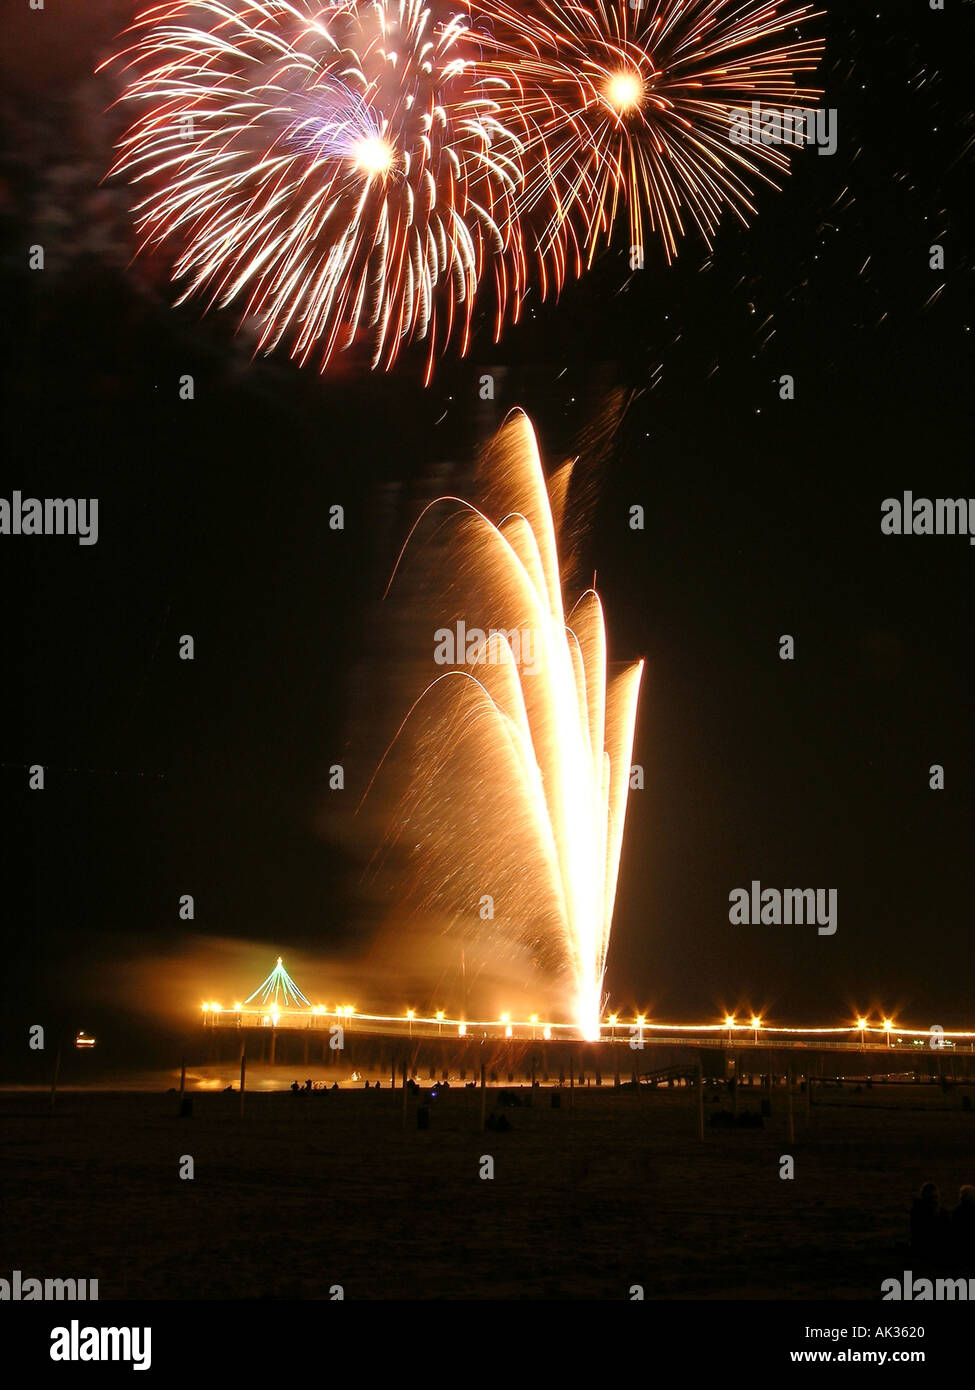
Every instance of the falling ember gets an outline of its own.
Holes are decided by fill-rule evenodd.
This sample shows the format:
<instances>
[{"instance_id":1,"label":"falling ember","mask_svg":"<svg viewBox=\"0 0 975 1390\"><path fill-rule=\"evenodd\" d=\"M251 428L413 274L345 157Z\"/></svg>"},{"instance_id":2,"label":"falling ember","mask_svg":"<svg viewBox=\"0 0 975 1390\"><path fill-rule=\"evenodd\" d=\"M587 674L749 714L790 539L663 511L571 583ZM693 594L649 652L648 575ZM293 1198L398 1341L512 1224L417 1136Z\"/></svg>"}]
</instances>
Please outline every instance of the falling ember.
<instances>
[{"instance_id":1,"label":"falling ember","mask_svg":"<svg viewBox=\"0 0 975 1390\"><path fill-rule=\"evenodd\" d=\"M456 497L441 497L424 509L402 551L393 579L417 546L438 539L450 554L442 585L429 592L431 656L440 673L427 678L383 760L405 739L413 744L410 771L382 851L404 850L412 862L412 889L426 911L437 910L467 942L493 958L526 950L570 990L573 1018L585 1038L598 1038L605 970L620 862L642 660L609 672L603 609L595 588L587 589L566 613L561 587L559 537L573 465L565 464L546 482L532 424L523 413L512 414L482 463L483 509Z\"/></svg>"}]
</instances>

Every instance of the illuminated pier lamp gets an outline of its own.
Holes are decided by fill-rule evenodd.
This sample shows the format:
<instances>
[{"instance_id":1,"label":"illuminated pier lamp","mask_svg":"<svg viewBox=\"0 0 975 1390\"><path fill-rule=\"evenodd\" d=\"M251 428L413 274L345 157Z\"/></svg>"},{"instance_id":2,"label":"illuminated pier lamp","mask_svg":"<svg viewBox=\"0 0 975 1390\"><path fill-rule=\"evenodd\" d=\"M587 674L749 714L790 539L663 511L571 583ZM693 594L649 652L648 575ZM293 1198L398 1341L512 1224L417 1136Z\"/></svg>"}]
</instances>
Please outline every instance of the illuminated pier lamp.
<instances>
[{"instance_id":1,"label":"illuminated pier lamp","mask_svg":"<svg viewBox=\"0 0 975 1390\"><path fill-rule=\"evenodd\" d=\"M467 1031L467 1027L466 1023L462 1022L458 1026L458 1036L462 1038L466 1036Z\"/></svg>"},{"instance_id":2,"label":"illuminated pier lamp","mask_svg":"<svg viewBox=\"0 0 975 1390\"><path fill-rule=\"evenodd\" d=\"M757 1044L759 1040L758 1038L758 1034L762 1026L762 1020L756 1016L752 1016L751 1021L751 1026L754 1031L754 1042Z\"/></svg>"},{"instance_id":3,"label":"illuminated pier lamp","mask_svg":"<svg viewBox=\"0 0 975 1390\"><path fill-rule=\"evenodd\" d=\"M543 1029L543 1039L547 1041L551 1040L552 1031L550 1026L546 1025Z\"/></svg>"},{"instance_id":4,"label":"illuminated pier lamp","mask_svg":"<svg viewBox=\"0 0 975 1390\"><path fill-rule=\"evenodd\" d=\"M724 1026L728 1028L728 1040L730 1044L732 1041L732 1034L733 1030L737 1025L733 1015L726 1015L724 1022Z\"/></svg>"},{"instance_id":5,"label":"illuminated pier lamp","mask_svg":"<svg viewBox=\"0 0 975 1390\"><path fill-rule=\"evenodd\" d=\"M500 1016L500 1021L505 1026L504 1031L504 1035L507 1039L512 1037L512 1028L510 1022L510 1013L504 1011Z\"/></svg>"},{"instance_id":6,"label":"illuminated pier lamp","mask_svg":"<svg viewBox=\"0 0 975 1390\"><path fill-rule=\"evenodd\" d=\"M887 1041L888 1047L892 1047L892 1038L891 1036L894 1025L892 1020L888 1018L884 1018L883 1023L883 1029L887 1036Z\"/></svg>"},{"instance_id":7,"label":"illuminated pier lamp","mask_svg":"<svg viewBox=\"0 0 975 1390\"><path fill-rule=\"evenodd\" d=\"M408 1021L408 1034L410 1038L412 1038L413 1030L413 1020L415 1016L415 1009L411 1008L406 1009L406 1014Z\"/></svg>"},{"instance_id":8,"label":"illuminated pier lamp","mask_svg":"<svg viewBox=\"0 0 975 1390\"><path fill-rule=\"evenodd\" d=\"M442 1026L445 1015L445 1010L441 1009L437 1009L435 1014L438 1025L438 1035L442 1035Z\"/></svg>"},{"instance_id":9,"label":"illuminated pier lamp","mask_svg":"<svg viewBox=\"0 0 975 1390\"><path fill-rule=\"evenodd\" d=\"M533 1042L536 1038L536 1030L539 1020L539 1015L536 1013L531 1013L530 1020L532 1027L531 1035Z\"/></svg>"},{"instance_id":10,"label":"illuminated pier lamp","mask_svg":"<svg viewBox=\"0 0 975 1390\"><path fill-rule=\"evenodd\" d=\"M861 1050L865 1047L865 1032L868 1022L866 1018L857 1016L856 1026L860 1033L860 1040Z\"/></svg>"}]
</instances>

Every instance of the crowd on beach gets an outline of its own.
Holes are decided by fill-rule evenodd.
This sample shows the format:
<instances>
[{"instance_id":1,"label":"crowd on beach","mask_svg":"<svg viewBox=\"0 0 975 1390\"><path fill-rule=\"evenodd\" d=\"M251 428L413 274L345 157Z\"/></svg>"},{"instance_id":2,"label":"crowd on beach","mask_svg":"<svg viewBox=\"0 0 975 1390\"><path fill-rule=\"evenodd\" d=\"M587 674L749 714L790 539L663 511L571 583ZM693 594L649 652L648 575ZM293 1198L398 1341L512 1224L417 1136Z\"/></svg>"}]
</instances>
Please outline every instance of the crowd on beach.
<instances>
[{"instance_id":1,"label":"crowd on beach","mask_svg":"<svg viewBox=\"0 0 975 1390\"><path fill-rule=\"evenodd\" d=\"M942 1206L939 1188L933 1181L925 1181L912 1205L910 1217L911 1252L918 1270L945 1271L956 1273L975 1274L975 1185L965 1183L959 1190L957 1205L952 1209Z\"/></svg>"}]
</instances>

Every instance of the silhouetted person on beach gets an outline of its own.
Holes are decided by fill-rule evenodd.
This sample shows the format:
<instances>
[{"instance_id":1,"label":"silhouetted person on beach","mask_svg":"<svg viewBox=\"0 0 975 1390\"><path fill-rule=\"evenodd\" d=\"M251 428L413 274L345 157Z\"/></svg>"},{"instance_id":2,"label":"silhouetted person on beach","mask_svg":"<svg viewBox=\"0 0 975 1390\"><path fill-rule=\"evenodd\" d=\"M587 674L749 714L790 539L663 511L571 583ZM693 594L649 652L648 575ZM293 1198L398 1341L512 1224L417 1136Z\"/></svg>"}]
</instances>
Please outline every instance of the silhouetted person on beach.
<instances>
[{"instance_id":1,"label":"silhouetted person on beach","mask_svg":"<svg viewBox=\"0 0 975 1390\"><path fill-rule=\"evenodd\" d=\"M975 1186L967 1184L959 1188L959 1202L951 1214L950 1220L952 1253L954 1262L960 1272L970 1273L975 1271Z\"/></svg>"},{"instance_id":2,"label":"silhouetted person on beach","mask_svg":"<svg viewBox=\"0 0 975 1390\"><path fill-rule=\"evenodd\" d=\"M299 1084L296 1079L291 1085L290 1090L295 1094L299 1093L300 1088Z\"/></svg>"},{"instance_id":3,"label":"silhouetted person on beach","mask_svg":"<svg viewBox=\"0 0 975 1390\"><path fill-rule=\"evenodd\" d=\"M943 1263L948 1249L949 1223L948 1213L941 1207L939 1190L936 1184L930 1181L923 1184L918 1197L914 1200L910 1216L912 1257L921 1267L933 1267Z\"/></svg>"}]
</instances>

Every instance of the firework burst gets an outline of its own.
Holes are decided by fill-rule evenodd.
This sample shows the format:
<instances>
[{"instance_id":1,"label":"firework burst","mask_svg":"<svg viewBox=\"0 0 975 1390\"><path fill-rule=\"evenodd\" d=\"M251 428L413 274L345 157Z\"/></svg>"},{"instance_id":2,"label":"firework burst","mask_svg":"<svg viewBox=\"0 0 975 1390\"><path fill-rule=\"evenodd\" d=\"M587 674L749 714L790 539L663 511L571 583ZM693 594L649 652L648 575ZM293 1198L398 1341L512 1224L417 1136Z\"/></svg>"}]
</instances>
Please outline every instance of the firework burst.
<instances>
[{"instance_id":1,"label":"firework burst","mask_svg":"<svg viewBox=\"0 0 975 1390\"><path fill-rule=\"evenodd\" d=\"M341 350L368 343L374 366L390 367L407 341L426 341L428 382L437 352L451 338L466 352L479 286L490 282L496 338L507 320L517 320L529 284L544 295L590 265L626 205L633 248L644 248L647 230L659 236L669 262L692 224L709 243L726 208L746 220L756 181L771 183L789 167L783 148L733 143L733 112L753 101L806 105L815 94L794 81L821 56L821 41L802 38L798 26L814 16L810 5L737 0L593 0L587 4L537 0L517 10L501 0L169 0L139 16L123 54L129 81L121 99L137 109L113 167L142 193L135 213L144 244L171 244L182 300L201 292L214 304L239 306L267 352L284 342L297 360L326 366Z\"/></svg>"},{"instance_id":2,"label":"firework burst","mask_svg":"<svg viewBox=\"0 0 975 1390\"><path fill-rule=\"evenodd\" d=\"M566 463L546 481L534 429L526 415L514 411L485 453L477 484L483 508L451 495L430 503L411 531L393 576L420 545L426 546L423 587L402 617L438 644L421 664L423 684L379 767L399 749L403 793L374 863L411 863L395 884L399 902L411 900L420 918L444 918L453 937L466 943L477 966L530 957L563 985L582 1035L597 1038L630 781L632 749L643 661L611 665L602 602L593 587L568 606L563 595L563 520L574 464ZM489 914L477 913L486 893L490 899Z\"/></svg>"},{"instance_id":3,"label":"firework burst","mask_svg":"<svg viewBox=\"0 0 975 1390\"><path fill-rule=\"evenodd\" d=\"M517 142L496 122L497 97L467 75L458 45L468 23L463 13L438 17L420 0L373 0L373 4L260 1L179 0L148 11L135 22L133 44L121 56L134 74L122 98L141 109L122 142L115 170L146 191L136 210L144 242L179 242L174 278L188 277L182 299L200 290L221 306L238 300L259 327L260 347L269 350L285 339L301 363L316 355L321 365L359 339L370 342L374 365L391 366L404 341L428 339L430 355L455 332L466 349L477 283L490 265L499 288L499 317L509 296L524 292L512 197L522 180Z\"/></svg>"},{"instance_id":4,"label":"firework burst","mask_svg":"<svg viewBox=\"0 0 975 1390\"><path fill-rule=\"evenodd\" d=\"M586 4L546 0L515 10L503 0L487 0L488 22L465 38L479 47L473 70L485 84L495 81L504 119L521 134L527 177L518 199L518 215L534 224L542 254L563 246L580 274L609 235L622 204L627 208L631 247L643 250L648 230L660 239L669 263L691 223L709 244L726 208L744 220L754 210L752 184L771 183L788 168L788 153L773 146L735 144L731 138L734 111L755 101L805 106L819 93L796 85L796 75L815 68L824 47L820 39L801 39L799 25L815 17L812 5L738 0L592 0Z\"/></svg>"}]
</instances>

